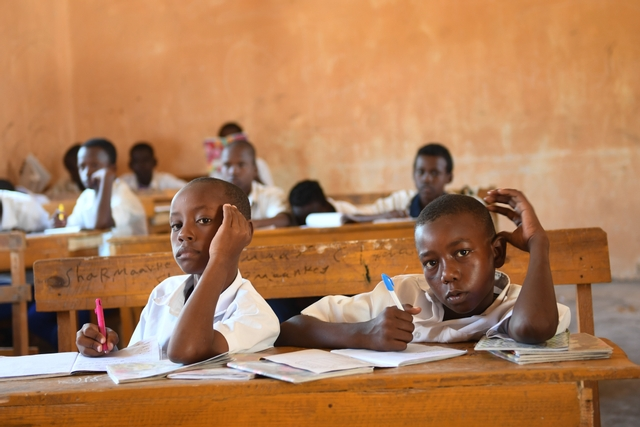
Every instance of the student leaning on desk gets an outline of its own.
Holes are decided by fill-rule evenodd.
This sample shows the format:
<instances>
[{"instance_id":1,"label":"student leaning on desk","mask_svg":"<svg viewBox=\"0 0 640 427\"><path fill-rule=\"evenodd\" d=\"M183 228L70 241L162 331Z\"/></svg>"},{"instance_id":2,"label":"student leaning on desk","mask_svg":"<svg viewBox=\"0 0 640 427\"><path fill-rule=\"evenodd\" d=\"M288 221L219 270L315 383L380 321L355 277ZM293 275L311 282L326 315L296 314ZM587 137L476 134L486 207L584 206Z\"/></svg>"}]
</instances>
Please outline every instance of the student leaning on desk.
<instances>
[{"instance_id":1,"label":"student leaning on desk","mask_svg":"<svg viewBox=\"0 0 640 427\"><path fill-rule=\"evenodd\" d=\"M416 247L425 275L403 275L394 278L395 292L404 306L404 310L397 308L383 283L378 284L373 291L352 297L328 296L306 308L301 314L283 323L276 345L327 348L363 348L386 351L404 350L409 342L456 342L476 340L485 335L501 335L525 343L540 343L567 329L570 321L569 308L556 302L549 260L549 240L531 205L522 193L516 190L500 189L490 191L485 199L488 208L475 198L461 195L444 195L431 202L419 215L415 230ZM507 242L530 254L528 270L522 286L511 284L507 275L496 270L505 263ZM518 226L513 232L496 233L489 210L506 216ZM494 203L507 204L509 208Z\"/></svg>"},{"instance_id":2,"label":"student leaning on desk","mask_svg":"<svg viewBox=\"0 0 640 427\"><path fill-rule=\"evenodd\" d=\"M248 280L242 278L238 268L239 259L243 249L250 243L253 231L249 201L245 193L235 185L213 178L197 178L179 191L172 200L170 215L172 249L175 260L186 275L170 277L158 285L152 292L129 344L156 337L164 354L174 362L187 364L203 360L225 352L257 352L272 346L279 332L278 318ZM99 356L114 350L119 340L117 334L109 329L105 338L95 324L85 324L77 334L76 343L80 353L89 356Z\"/></svg>"}]
</instances>

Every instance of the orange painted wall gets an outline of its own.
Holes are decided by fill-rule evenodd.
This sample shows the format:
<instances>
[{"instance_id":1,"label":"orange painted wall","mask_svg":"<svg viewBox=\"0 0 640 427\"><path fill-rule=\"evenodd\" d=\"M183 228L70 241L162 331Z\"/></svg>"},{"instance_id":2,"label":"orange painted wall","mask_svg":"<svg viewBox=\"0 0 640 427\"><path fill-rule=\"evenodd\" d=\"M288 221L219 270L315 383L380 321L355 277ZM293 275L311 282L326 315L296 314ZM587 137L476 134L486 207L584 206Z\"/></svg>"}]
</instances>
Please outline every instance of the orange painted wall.
<instances>
[{"instance_id":1,"label":"orange painted wall","mask_svg":"<svg viewBox=\"0 0 640 427\"><path fill-rule=\"evenodd\" d=\"M71 142L101 135L111 138L121 151L120 170L126 170L126 149L138 139L150 140L157 148L161 168L182 176L206 172L201 142L228 119L240 121L271 168L278 184L288 190L296 181L307 177L320 179L328 193L385 191L412 186L410 166L417 147L431 140L449 145L456 161L454 187L466 184L512 186L523 189L534 203L546 228L601 226L609 235L614 275L621 278L640 277L640 199L634 190L640 174L640 31L640 7L636 1L478 1L329 0L318 2L295 0L184 1L158 0L0 1L4 11L9 5L12 15L0 17L2 23L20 22L23 30L1 28L0 52L8 50L16 82L0 81L0 88L11 93L0 108L0 125L4 130L13 116L23 120L2 135L2 144L17 158L34 151L49 168L57 172L60 153L38 143L43 132L30 131L29 125L46 129L47 140L60 150ZM36 39L38 48L20 49ZM34 92L34 85L47 87Z\"/></svg>"}]
</instances>

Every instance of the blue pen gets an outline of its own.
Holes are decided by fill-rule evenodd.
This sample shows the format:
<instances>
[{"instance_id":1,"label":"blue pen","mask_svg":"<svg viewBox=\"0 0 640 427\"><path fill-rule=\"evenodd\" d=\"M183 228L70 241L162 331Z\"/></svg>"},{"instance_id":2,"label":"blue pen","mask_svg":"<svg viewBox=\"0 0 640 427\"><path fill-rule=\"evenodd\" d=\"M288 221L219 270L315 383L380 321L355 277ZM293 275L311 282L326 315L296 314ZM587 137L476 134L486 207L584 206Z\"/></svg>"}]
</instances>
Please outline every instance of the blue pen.
<instances>
[{"instance_id":1,"label":"blue pen","mask_svg":"<svg viewBox=\"0 0 640 427\"><path fill-rule=\"evenodd\" d=\"M381 275L387 289L396 305L399 309L404 311L404 309L394 290L394 285L392 279L387 275L383 273L382 275Z\"/></svg>"}]
</instances>

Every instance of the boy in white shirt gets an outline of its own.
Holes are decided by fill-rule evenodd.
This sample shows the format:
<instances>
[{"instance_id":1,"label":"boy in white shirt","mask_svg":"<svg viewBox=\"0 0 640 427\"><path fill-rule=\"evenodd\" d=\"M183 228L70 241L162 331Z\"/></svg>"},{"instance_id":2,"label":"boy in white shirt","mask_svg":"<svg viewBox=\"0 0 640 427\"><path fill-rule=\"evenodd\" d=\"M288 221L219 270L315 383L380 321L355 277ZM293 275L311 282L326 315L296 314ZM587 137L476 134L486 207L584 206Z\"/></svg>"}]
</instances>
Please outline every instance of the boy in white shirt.
<instances>
[{"instance_id":1,"label":"boy in white shirt","mask_svg":"<svg viewBox=\"0 0 640 427\"><path fill-rule=\"evenodd\" d=\"M500 203L509 205L512 209L496 205L486 207L475 198L461 195L444 195L429 204L421 213L416 224L415 237L418 254L425 275L407 275L394 277L395 291L405 310L397 308L383 283L378 284L373 291L352 297L336 296L326 297L302 311L301 315L294 317L283 323L277 345L326 348L364 348L382 351L401 351L410 342L458 342L478 339L483 335L501 335L524 343L540 343L567 329L570 321L570 313L567 307L556 303L549 261L549 240L531 205L520 191L507 189L491 190L485 200L489 204ZM528 272L522 286L510 284L508 276L496 270L504 264L507 242L530 253ZM489 210L505 215L518 226L515 231L496 234Z\"/></svg>"},{"instance_id":2,"label":"boy in white shirt","mask_svg":"<svg viewBox=\"0 0 640 427\"><path fill-rule=\"evenodd\" d=\"M58 214L54 215L54 227L77 226L83 229L111 229L111 232L104 236L105 242L100 248L100 255L109 255L106 240L111 237L118 236L147 235L147 220L143 205L127 184L116 178L116 164L117 154L114 145L106 139L97 138L86 141L78 152L78 168L80 176L86 188L78 198L71 215L67 218L59 219Z\"/></svg>"},{"instance_id":3,"label":"boy in white shirt","mask_svg":"<svg viewBox=\"0 0 640 427\"><path fill-rule=\"evenodd\" d=\"M193 180L176 194L171 204L171 242L175 260L186 274L166 279L153 290L129 344L155 337L166 355L174 362L187 364L203 360L225 352L257 352L272 346L279 332L278 318L249 282L241 277L238 267L241 252L251 241L253 229L248 198L238 187L217 179L208 177ZM118 342L117 334L109 329L105 338L95 324L85 324L77 335L76 344L81 353L88 356L99 356L114 350Z\"/></svg>"},{"instance_id":4,"label":"boy in white shirt","mask_svg":"<svg viewBox=\"0 0 640 427\"><path fill-rule=\"evenodd\" d=\"M158 191L174 189L178 190L186 185L186 181L180 179L168 173L155 171L154 169L157 165L157 160L155 157L153 147L149 144L145 142L139 142L130 149L130 157L129 168L134 172L124 174L119 178L127 183L132 190L136 191Z\"/></svg>"},{"instance_id":5,"label":"boy in white shirt","mask_svg":"<svg viewBox=\"0 0 640 427\"><path fill-rule=\"evenodd\" d=\"M223 149L221 157L222 165L221 178L238 186L248 195L251 206L252 221L255 227L259 228L272 226L277 227L285 227L291 225L292 220L289 213L284 191L277 187L263 185L256 181L258 174L255 160L256 156L254 147L250 142L243 140L237 140L228 145Z\"/></svg>"}]
</instances>

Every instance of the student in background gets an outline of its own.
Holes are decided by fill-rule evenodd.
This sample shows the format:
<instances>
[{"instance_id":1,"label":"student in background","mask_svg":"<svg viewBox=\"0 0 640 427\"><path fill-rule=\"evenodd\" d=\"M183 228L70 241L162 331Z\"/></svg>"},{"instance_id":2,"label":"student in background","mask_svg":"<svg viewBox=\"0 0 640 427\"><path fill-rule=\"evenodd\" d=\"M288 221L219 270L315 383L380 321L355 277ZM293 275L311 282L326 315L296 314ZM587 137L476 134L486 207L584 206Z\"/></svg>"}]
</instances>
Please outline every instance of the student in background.
<instances>
[{"instance_id":1,"label":"student in background","mask_svg":"<svg viewBox=\"0 0 640 427\"><path fill-rule=\"evenodd\" d=\"M474 197L452 194L444 195L427 205L418 218L415 231L416 248L425 274L396 276L393 280L397 296L404 305L403 311L396 307L383 282L379 283L373 291L352 297L338 296L326 297L302 311L302 315L294 317L281 325L281 334L276 345L327 348L363 348L384 351L402 351L409 342L459 342L480 339L484 334L507 336L519 342L540 343L565 330L570 322L569 308L556 302L549 260L549 240L531 205L520 191L508 189L491 190L485 200L492 206L486 207ZM496 270L504 264L507 242L530 254L528 270L522 286L511 284L507 275ZM496 233L489 211L504 215L518 225L514 231ZM508 208L494 203L506 204Z\"/></svg>"},{"instance_id":2,"label":"student in background","mask_svg":"<svg viewBox=\"0 0 640 427\"><path fill-rule=\"evenodd\" d=\"M359 213L358 208L349 202L336 200L326 197L318 181L312 180L305 180L296 184L291 190L289 194L289 202L294 220L296 225L305 225L307 216L312 213L323 213L336 212L344 214L354 215Z\"/></svg>"},{"instance_id":3,"label":"student in background","mask_svg":"<svg viewBox=\"0 0 640 427\"><path fill-rule=\"evenodd\" d=\"M257 171L255 160L255 149L250 142L243 140L238 140L225 147L222 153L222 179L238 186L248 195L251 207L252 222L256 228L272 226L279 227L289 226L292 220L288 211L285 194L279 187L263 185L256 181Z\"/></svg>"},{"instance_id":4,"label":"student in background","mask_svg":"<svg viewBox=\"0 0 640 427\"><path fill-rule=\"evenodd\" d=\"M171 205L171 241L174 258L186 275L167 278L153 290L129 344L155 337L165 355L174 362L187 364L201 361L225 352L257 352L272 346L279 332L277 317L247 279L243 279L238 269L240 254L252 239L251 209L246 194L236 186L214 178L194 179L176 194ZM118 335L109 328L105 338L95 324L85 324L77 334L76 344L80 352L87 356L100 356L113 351L118 343Z\"/></svg>"},{"instance_id":5,"label":"student in background","mask_svg":"<svg viewBox=\"0 0 640 427\"><path fill-rule=\"evenodd\" d=\"M268 165L264 159L257 157L255 161L257 169L257 176L256 181L267 186L273 186L274 182ZM248 141L248 139L240 125L234 122L228 122L222 125L218 133L218 137L224 137L237 136L234 140L241 139Z\"/></svg>"},{"instance_id":6,"label":"student in background","mask_svg":"<svg viewBox=\"0 0 640 427\"><path fill-rule=\"evenodd\" d=\"M147 221L144 209L140 201L132 191L127 184L116 178L116 163L117 155L114 145L106 139L97 138L88 140L83 144L78 153L78 167L81 178L86 188L79 197L71 214L66 218L60 219L58 215L54 215L54 223L56 227L73 226L78 226L83 229L108 229L112 231L105 236L105 242L100 249L101 255L108 255L107 239L114 236L147 235Z\"/></svg>"},{"instance_id":7,"label":"student in background","mask_svg":"<svg viewBox=\"0 0 640 427\"><path fill-rule=\"evenodd\" d=\"M50 228L52 223L46 210L30 195L15 191L7 190L0 190L0 227L1 231L20 230L26 232L35 232Z\"/></svg>"},{"instance_id":8,"label":"student in background","mask_svg":"<svg viewBox=\"0 0 640 427\"><path fill-rule=\"evenodd\" d=\"M439 143L430 143L420 148L417 153L413 165L413 177L416 189L396 191L387 197L381 198L369 205L358 206L360 215L349 215L348 219L357 222L363 222L386 218L410 217L417 218L423 208L434 200L445 193L445 186L453 180L453 160L448 149Z\"/></svg>"},{"instance_id":9,"label":"student in background","mask_svg":"<svg viewBox=\"0 0 640 427\"><path fill-rule=\"evenodd\" d=\"M63 158L63 162L69 176L59 180L44 194L51 199L57 199L74 198L78 196L85 188L80 177L78 170L77 155L81 145L77 142L67 150Z\"/></svg>"},{"instance_id":10,"label":"student in background","mask_svg":"<svg viewBox=\"0 0 640 427\"><path fill-rule=\"evenodd\" d=\"M153 147L148 143L144 142L138 142L130 150L130 155L129 168L134 172L123 174L120 179L127 183L132 190L137 191L142 191L146 190L155 191L160 191L168 189L179 189L186 185L186 181L180 179L168 173L155 171L153 170L157 165Z\"/></svg>"}]
</instances>

